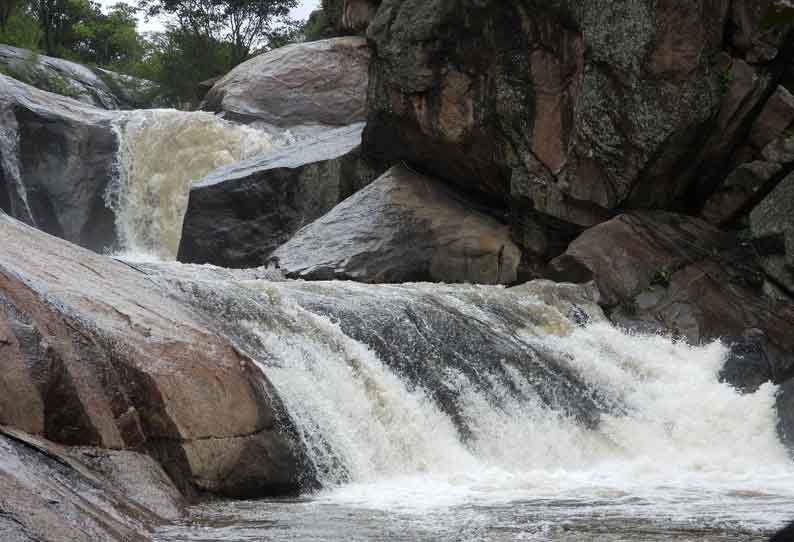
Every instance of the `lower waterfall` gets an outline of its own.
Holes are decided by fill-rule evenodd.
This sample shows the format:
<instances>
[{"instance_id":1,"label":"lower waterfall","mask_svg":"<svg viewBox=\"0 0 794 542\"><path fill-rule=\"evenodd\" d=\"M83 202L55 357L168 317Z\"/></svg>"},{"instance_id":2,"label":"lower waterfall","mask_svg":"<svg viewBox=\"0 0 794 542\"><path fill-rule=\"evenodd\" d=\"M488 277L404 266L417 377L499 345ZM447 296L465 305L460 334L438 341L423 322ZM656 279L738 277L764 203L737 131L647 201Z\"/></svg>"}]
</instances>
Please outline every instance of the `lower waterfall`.
<instances>
[{"instance_id":1,"label":"lower waterfall","mask_svg":"<svg viewBox=\"0 0 794 542\"><path fill-rule=\"evenodd\" d=\"M317 283L254 280L198 281L192 275L190 288L180 287L197 305L218 315L236 344L256 361L280 397L322 488L311 496L312 506L276 508L301 526L321 510L343 510L364 523L397 514L412 527L394 539L458 539L444 530L465 515L482 532L490 533L490 516L481 511L494 509L510 515L513 534L491 540L558 540L544 537L558 522L573 521L606 507L604 519L617 533L625 522L643 521L639 529L694 528L693 540L732 540L710 536L715 525L732 533L769 531L787 520L794 497L794 466L776 433L775 386L767 384L751 395L740 393L717 377L729 349L719 342L697 347L662 336L629 334L612 326L575 286L538 282L514 288L418 284L374 286L339 282ZM522 510L546 529L535 537L515 537L529 527L513 517ZM323 540L323 536L295 534L285 529L282 540ZM184 265L200 277L222 271ZM669 540L640 535L602 540ZM264 518L276 513L269 505L256 512Z\"/></svg>"},{"instance_id":2,"label":"lower waterfall","mask_svg":"<svg viewBox=\"0 0 794 542\"><path fill-rule=\"evenodd\" d=\"M113 121L119 142L117 177L106 195L107 206L115 212L121 252L136 257L153 258L167 261L176 259L191 185L218 167L268 152L276 145L290 141L290 133L285 133L282 140L259 130L232 123L206 112L188 112L165 110L136 110L122 113Z\"/></svg>"}]
</instances>

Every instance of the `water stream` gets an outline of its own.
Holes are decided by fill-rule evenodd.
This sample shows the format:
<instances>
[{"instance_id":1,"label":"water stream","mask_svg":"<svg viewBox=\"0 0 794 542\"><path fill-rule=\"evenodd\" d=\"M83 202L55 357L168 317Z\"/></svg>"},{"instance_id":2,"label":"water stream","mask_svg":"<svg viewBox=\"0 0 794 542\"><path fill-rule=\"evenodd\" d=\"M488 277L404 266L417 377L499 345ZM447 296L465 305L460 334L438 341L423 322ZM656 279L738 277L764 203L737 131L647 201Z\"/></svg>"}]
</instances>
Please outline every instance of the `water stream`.
<instances>
[{"instance_id":1,"label":"water stream","mask_svg":"<svg viewBox=\"0 0 794 542\"><path fill-rule=\"evenodd\" d=\"M432 285L375 286L340 283L240 281L211 287L224 293L235 340L257 361L280 395L307 451L321 488L298 499L209 504L193 508L189 522L158 533L161 541L326 540L760 540L789 519L794 509L794 466L776 435L775 388L770 383L748 396L717 380L727 349L719 343L695 347L660 336L630 335L612 327L589 305L548 296L549 285L516 288Z\"/></svg>"},{"instance_id":2,"label":"water stream","mask_svg":"<svg viewBox=\"0 0 794 542\"><path fill-rule=\"evenodd\" d=\"M119 114L113 122L119 142L117 175L106 196L107 206L114 210L120 245L120 252L130 258L176 260L184 218L187 208L190 187L211 171L225 165L268 152L293 140L289 132L274 136L259 130L228 122L210 113L163 109L159 110L136 110Z\"/></svg>"}]
</instances>

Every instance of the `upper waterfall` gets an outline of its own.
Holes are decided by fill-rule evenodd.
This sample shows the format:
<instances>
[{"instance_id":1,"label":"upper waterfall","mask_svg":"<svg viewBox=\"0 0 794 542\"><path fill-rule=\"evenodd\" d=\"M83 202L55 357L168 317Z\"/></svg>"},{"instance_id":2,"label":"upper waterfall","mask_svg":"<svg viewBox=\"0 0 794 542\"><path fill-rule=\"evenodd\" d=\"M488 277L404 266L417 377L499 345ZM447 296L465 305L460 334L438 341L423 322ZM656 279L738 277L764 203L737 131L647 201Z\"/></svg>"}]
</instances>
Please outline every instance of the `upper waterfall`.
<instances>
[{"instance_id":1,"label":"upper waterfall","mask_svg":"<svg viewBox=\"0 0 794 542\"><path fill-rule=\"evenodd\" d=\"M271 151L280 141L273 136L253 128L232 123L206 112L186 112L174 110L139 110L122 113L113 121L119 142L116 179L111 185L106 195L107 204L115 213L121 251L134 257L144 256L164 260L176 259L191 185L218 167ZM284 141L289 140L289 134L284 134Z\"/></svg>"}]
</instances>

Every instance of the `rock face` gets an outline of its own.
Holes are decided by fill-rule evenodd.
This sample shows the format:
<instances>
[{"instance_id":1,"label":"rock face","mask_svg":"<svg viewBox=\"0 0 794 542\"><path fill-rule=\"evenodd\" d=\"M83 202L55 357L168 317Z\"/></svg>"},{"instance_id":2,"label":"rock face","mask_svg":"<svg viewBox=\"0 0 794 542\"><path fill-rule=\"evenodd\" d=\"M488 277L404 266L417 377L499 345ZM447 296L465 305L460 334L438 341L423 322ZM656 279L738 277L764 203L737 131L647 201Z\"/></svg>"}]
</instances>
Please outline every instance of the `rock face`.
<instances>
[{"instance_id":1,"label":"rock face","mask_svg":"<svg viewBox=\"0 0 794 542\"><path fill-rule=\"evenodd\" d=\"M222 113L228 119L249 123L258 122L282 128L309 125L345 126L365 120L365 111L369 50L365 39L356 37L346 37L286 46L258 56L239 65L218 81L205 98L203 109Z\"/></svg>"},{"instance_id":2,"label":"rock face","mask_svg":"<svg viewBox=\"0 0 794 542\"><path fill-rule=\"evenodd\" d=\"M368 187L344 201L327 214L303 229L273 253L273 258L288 276L311 279L344 279L375 283L421 281L470 282L491 284L510 283L516 280L520 254L518 247L511 241L508 227L490 216L472 209L471 204L437 181L414 172L401 165L390 170Z\"/></svg>"},{"instance_id":3,"label":"rock face","mask_svg":"<svg viewBox=\"0 0 794 542\"><path fill-rule=\"evenodd\" d=\"M720 98L709 58L719 51L728 1L706 0L692 3L638 1L629 5L594 2L558 2L545 8L533 2L412 1L386 0L368 31L374 46L369 96L370 114L364 143L371 152L419 163L439 175L502 198L523 197L531 199L539 211L583 225L593 225L607 211L633 199L664 206L680 195L662 178L670 172L667 167L691 151L687 148L718 109Z\"/></svg>"},{"instance_id":4,"label":"rock face","mask_svg":"<svg viewBox=\"0 0 794 542\"><path fill-rule=\"evenodd\" d=\"M212 313L191 308L166 294L170 290L137 269L48 236L0 213L0 359L4 359L0 391L0 423L63 444L145 452L157 460L184 494L205 491L239 497L285 491L298 487L299 451L288 431L277 428L281 407L268 382L249 359L208 326Z\"/></svg>"},{"instance_id":5,"label":"rock face","mask_svg":"<svg viewBox=\"0 0 794 542\"><path fill-rule=\"evenodd\" d=\"M147 94L151 94L155 87L153 83L101 69L91 69L83 65L66 60L40 55L28 50L0 44L0 72L37 87L43 90L71 97L84 103L106 109L125 109L148 106Z\"/></svg>"},{"instance_id":6,"label":"rock face","mask_svg":"<svg viewBox=\"0 0 794 542\"><path fill-rule=\"evenodd\" d=\"M762 293L763 275L760 268L753 267L752 248L737 245L731 235L723 233L701 220L659 212L637 212L618 217L587 231L573 243L566 253L550 263L550 275L556 279L577 282L595 281L602 295L602 304L612 307L611 319L619 325L650 332L671 332L694 343L723 338L729 343L752 330L760 330L760 339L782 352L794 352L794 342L790 332L794 317L794 306L765 297ZM788 369L782 367L778 373L785 374Z\"/></svg>"},{"instance_id":7,"label":"rock face","mask_svg":"<svg viewBox=\"0 0 794 542\"><path fill-rule=\"evenodd\" d=\"M262 266L271 253L301 228L329 211L337 204L373 180L377 175L363 160L360 153L360 140L363 123L351 126L332 130L313 139L305 140L284 149L276 154L244 161L215 171L191 188L189 203L183 227L178 259L183 262L206 263L235 268Z\"/></svg>"},{"instance_id":8,"label":"rock face","mask_svg":"<svg viewBox=\"0 0 794 542\"><path fill-rule=\"evenodd\" d=\"M71 99L39 90L8 77L0 76L0 209L44 231L97 251L102 251L112 244L116 238L113 214L106 206L104 195L113 176L117 147L117 138L111 125L112 113L81 104Z\"/></svg>"},{"instance_id":9,"label":"rock face","mask_svg":"<svg viewBox=\"0 0 794 542\"><path fill-rule=\"evenodd\" d=\"M364 151L385 161L403 160L444 179L495 198L513 211L515 237L529 252L556 238L561 228L553 221L588 228L612 217L617 209L664 209L688 212L697 211L730 171L731 158L748 138L763 146L790 121L790 94L778 86L785 63L782 53L780 32L762 32L761 20L770 3L762 1L736 7L726 0L612 3L593 1L534 2L384 0L367 32L374 51L370 73L368 123L364 135ZM539 257L555 257L553 250Z\"/></svg>"},{"instance_id":10,"label":"rock face","mask_svg":"<svg viewBox=\"0 0 794 542\"><path fill-rule=\"evenodd\" d=\"M116 452L88 449L77 452L14 430L0 428L0 539L9 542L25 542L33 540L67 542L82 542L88 540L106 542L147 542L152 540L150 529L165 522L155 509L158 505L166 510L178 508L181 498L157 465L148 457L130 452ZM116 466L122 465L126 476L139 478L137 483L146 485L147 493L128 494L124 485L116 486L113 480L95 472L80 460L79 455L94 455L101 454L105 465L113 463L116 456L125 456ZM151 477L153 472L160 480Z\"/></svg>"},{"instance_id":11,"label":"rock face","mask_svg":"<svg viewBox=\"0 0 794 542\"><path fill-rule=\"evenodd\" d=\"M750 219L753 235L757 237L776 237L780 239L783 250L781 253L764 255L761 259L764 268L768 275L774 279L777 285L787 290L789 294L794 295L794 175L790 175L776 187L750 214Z\"/></svg>"}]
</instances>

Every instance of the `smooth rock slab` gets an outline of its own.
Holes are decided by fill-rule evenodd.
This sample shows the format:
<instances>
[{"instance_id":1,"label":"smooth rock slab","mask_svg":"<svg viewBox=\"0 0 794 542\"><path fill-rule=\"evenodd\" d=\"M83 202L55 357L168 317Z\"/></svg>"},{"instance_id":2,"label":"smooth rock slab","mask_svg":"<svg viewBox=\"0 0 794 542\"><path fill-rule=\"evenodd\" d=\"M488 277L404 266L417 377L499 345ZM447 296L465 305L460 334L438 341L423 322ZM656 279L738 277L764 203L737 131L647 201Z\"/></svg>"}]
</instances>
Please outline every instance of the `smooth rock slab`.
<instances>
[{"instance_id":1,"label":"smooth rock slab","mask_svg":"<svg viewBox=\"0 0 794 542\"><path fill-rule=\"evenodd\" d=\"M263 265L272 252L304 226L331 210L334 206L373 180L377 175L361 158L360 145L363 124L359 124L332 130L284 149L276 154L247 160L214 171L191 188L189 203L184 222L178 260L191 263L210 263L224 267L243 268Z\"/></svg>"},{"instance_id":2,"label":"smooth rock slab","mask_svg":"<svg viewBox=\"0 0 794 542\"><path fill-rule=\"evenodd\" d=\"M159 462L180 490L189 496L203 490L238 498L294 490L298 485L300 449L279 424L281 409L279 400L252 361L216 330L215 313L192 308L170 296L169 289L136 268L44 234L0 213L0 357L4 366L0 382L0 423L43 437L60 444L146 452Z\"/></svg>"},{"instance_id":3,"label":"smooth rock slab","mask_svg":"<svg viewBox=\"0 0 794 542\"><path fill-rule=\"evenodd\" d=\"M366 93L368 78L369 50L365 39L357 37L342 37L308 43L293 44L257 56L239 65L217 82L206 96L203 109L221 113L228 119L249 123L259 122L278 127L309 125L343 126L364 121L366 117Z\"/></svg>"},{"instance_id":4,"label":"smooth rock slab","mask_svg":"<svg viewBox=\"0 0 794 542\"><path fill-rule=\"evenodd\" d=\"M510 237L509 228L489 215L473 210L470 204L440 182L412 171L403 166L397 166L387 172L371 185L344 201L324 216L300 231L290 240L274 252L273 259L287 276L315 280L342 279L373 283L393 283L417 281L465 282L492 284L504 284L516 281L520 252Z\"/></svg>"},{"instance_id":5,"label":"smooth rock slab","mask_svg":"<svg viewBox=\"0 0 794 542\"><path fill-rule=\"evenodd\" d=\"M65 93L78 101L105 109L125 109L145 106L147 99L145 95L156 87L152 82L98 68L93 69L81 64L67 60L37 54L32 51L3 44L0 44L0 71L50 92Z\"/></svg>"}]
</instances>

